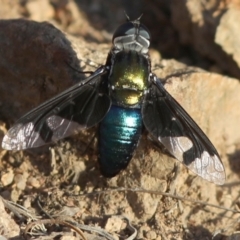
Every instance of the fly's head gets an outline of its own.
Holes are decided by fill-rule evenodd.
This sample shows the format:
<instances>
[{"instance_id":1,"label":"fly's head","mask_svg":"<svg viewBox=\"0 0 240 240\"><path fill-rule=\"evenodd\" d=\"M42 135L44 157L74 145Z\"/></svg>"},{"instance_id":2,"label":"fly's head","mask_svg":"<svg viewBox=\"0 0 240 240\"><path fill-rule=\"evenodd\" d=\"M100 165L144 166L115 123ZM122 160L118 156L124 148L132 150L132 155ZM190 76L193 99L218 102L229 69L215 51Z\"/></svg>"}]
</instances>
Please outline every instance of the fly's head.
<instances>
[{"instance_id":1,"label":"fly's head","mask_svg":"<svg viewBox=\"0 0 240 240\"><path fill-rule=\"evenodd\" d=\"M137 19L133 21L129 21L119 26L115 32L112 39L113 44L113 48L115 52L124 51L122 50L129 51L136 51L143 54L147 54L148 52L149 47L150 43L150 35L149 31L144 25L140 23L140 18Z\"/></svg>"}]
</instances>

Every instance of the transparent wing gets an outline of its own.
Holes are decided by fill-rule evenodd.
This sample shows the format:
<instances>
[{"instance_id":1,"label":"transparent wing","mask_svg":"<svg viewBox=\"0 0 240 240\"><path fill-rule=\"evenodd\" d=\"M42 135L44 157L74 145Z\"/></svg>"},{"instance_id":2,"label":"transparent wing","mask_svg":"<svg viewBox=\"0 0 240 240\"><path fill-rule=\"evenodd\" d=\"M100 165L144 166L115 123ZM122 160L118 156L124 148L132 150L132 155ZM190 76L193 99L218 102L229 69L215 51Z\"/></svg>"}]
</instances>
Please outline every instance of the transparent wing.
<instances>
[{"instance_id":1,"label":"transparent wing","mask_svg":"<svg viewBox=\"0 0 240 240\"><path fill-rule=\"evenodd\" d=\"M183 108L178 103L164 88L160 80L153 74L151 78L152 83L151 87L145 97L142 107L142 112L143 122L146 128L169 152L171 154L185 165L192 171L207 180L220 185L225 182L225 173L224 168L218 153L213 145L207 137L199 127Z\"/></svg>"},{"instance_id":2,"label":"transparent wing","mask_svg":"<svg viewBox=\"0 0 240 240\"><path fill-rule=\"evenodd\" d=\"M3 148L9 150L17 150L38 147L47 143L56 141L63 138L76 133L83 128L88 128L95 125L103 119L110 107L111 101L108 95L107 87L103 87L102 81L104 80L104 75L107 71L105 67L101 67L95 72L91 76L42 104L31 111L19 119L3 138L2 145Z\"/></svg>"}]
</instances>

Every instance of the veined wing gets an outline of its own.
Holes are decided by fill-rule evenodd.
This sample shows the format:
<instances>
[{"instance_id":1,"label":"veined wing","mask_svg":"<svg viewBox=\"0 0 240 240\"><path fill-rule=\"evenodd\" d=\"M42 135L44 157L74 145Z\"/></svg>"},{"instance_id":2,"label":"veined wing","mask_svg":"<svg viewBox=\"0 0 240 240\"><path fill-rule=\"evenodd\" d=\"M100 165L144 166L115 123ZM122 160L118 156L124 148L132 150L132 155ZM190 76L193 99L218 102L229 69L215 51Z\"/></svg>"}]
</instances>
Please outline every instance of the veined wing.
<instances>
[{"instance_id":1,"label":"veined wing","mask_svg":"<svg viewBox=\"0 0 240 240\"><path fill-rule=\"evenodd\" d=\"M144 124L147 130L177 159L198 175L207 180L215 183L221 185L225 182L225 171L219 155L213 145L208 138L194 121L172 96L165 90L160 80L153 74L150 76L151 86L145 97L142 107L142 115Z\"/></svg>"},{"instance_id":2,"label":"veined wing","mask_svg":"<svg viewBox=\"0 0 240 240\"><path fill-rule=\"evenodd\" d=\"M107 87L103 87L102 80L103 82L104 77L103 75L107 73L108 69L103 66L94 72L91 76L42 104L31 111L19 119L9 130L2 140L2 148L9 150L17 150L38 147L48 143L53 142L73 134L84 128L88 128L95 125L103 119L110 107L111 101L108 95Z\"/></svg>"}]
</instances>

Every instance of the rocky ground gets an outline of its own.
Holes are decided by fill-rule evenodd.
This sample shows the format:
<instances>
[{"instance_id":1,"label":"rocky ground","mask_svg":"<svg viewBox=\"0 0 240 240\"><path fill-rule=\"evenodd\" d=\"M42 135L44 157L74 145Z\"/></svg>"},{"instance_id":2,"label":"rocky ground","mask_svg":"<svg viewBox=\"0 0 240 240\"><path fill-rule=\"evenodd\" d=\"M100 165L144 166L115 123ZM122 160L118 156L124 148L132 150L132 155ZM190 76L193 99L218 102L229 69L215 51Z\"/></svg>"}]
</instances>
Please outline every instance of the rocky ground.
<instances>
[{"instance_id":1,"label":"rocky ground","mask_svg":"<svg viewBox=\"0 0 240 240\"><path fill-rule=\"evenodd\" d=\"M44 0L15 1L0 0L0 142L8 129L18 118L31 109L87 76L76 71L93 71L104 62L111 46L111 36L118 25L125 21L124 9L131 18L137 17L143 12L142 21L149 29L152 35L152 42L150 52L153 70L161 79L167 79L165 87L201 127L217 148L225 167L227 179L223 186L218 186L197 177L174 159L163 152L151 141L145 131L129 167L111 180L101 176L97 161L97 140L95 136L97 128L92 128L77 135L63 140L55 144L32 150L10 152L0 148L0 239L80 239L81 228L86 239L180 239L189 240L202 239L227 240L240 239L239 228L239 216L240 133L239 129L240 115L239 107L240 101L240 41L238 35L240 28L240 5L238 1L196 0L123 1L83 0L76 1Z\"/></svg>"}]
</instances>

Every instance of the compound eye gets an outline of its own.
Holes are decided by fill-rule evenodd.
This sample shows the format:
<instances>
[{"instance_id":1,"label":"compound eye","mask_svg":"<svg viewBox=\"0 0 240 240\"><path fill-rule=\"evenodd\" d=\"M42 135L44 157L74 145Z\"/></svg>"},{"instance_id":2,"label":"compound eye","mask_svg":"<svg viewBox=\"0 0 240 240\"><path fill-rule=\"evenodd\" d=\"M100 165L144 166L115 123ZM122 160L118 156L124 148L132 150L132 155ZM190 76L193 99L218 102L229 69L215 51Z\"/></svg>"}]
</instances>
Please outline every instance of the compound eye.
<instances>
[{"instance_id":1,"label":"compound eye","mask_svg":"<svg viewBox=\"0 0 240 240\"><path fill-rule=\"evenodd\" d=\"M144 38L148 40L150 40L151 37L149 31L146 26L145 26L142 24L140 24L139 31L139 35L140 35Z\"/></svg>"},{"instance_id":2,"label":"compound eye","mask_svg":"<svg viewBox=\"0 0 240 240\"><path fill-rule=\"evenodd\" d=\"M115 32L112 39L114 42L114 39L118 37L122 37L128 35L133 35L137 33L137 27L139 30L138 35L139 35L148 40L150 40L150 34L147 28L142 24L138 25L139 24L133 24L133 22L128 22L119 26Z\"/></svg>"},{"instance_id":3,"label":"compound eye","mask_svg":"<svg viewBox=\"0 0 240 240\"><path fill-rule=\"evenodd\" d=\"M115 32L112 39L114 42L114 39L118 37L122 37L127 35L131 35L135 33L135 28L132 22L129 22L125 23L119 26Z\"/></svg>"}]
</instances>

